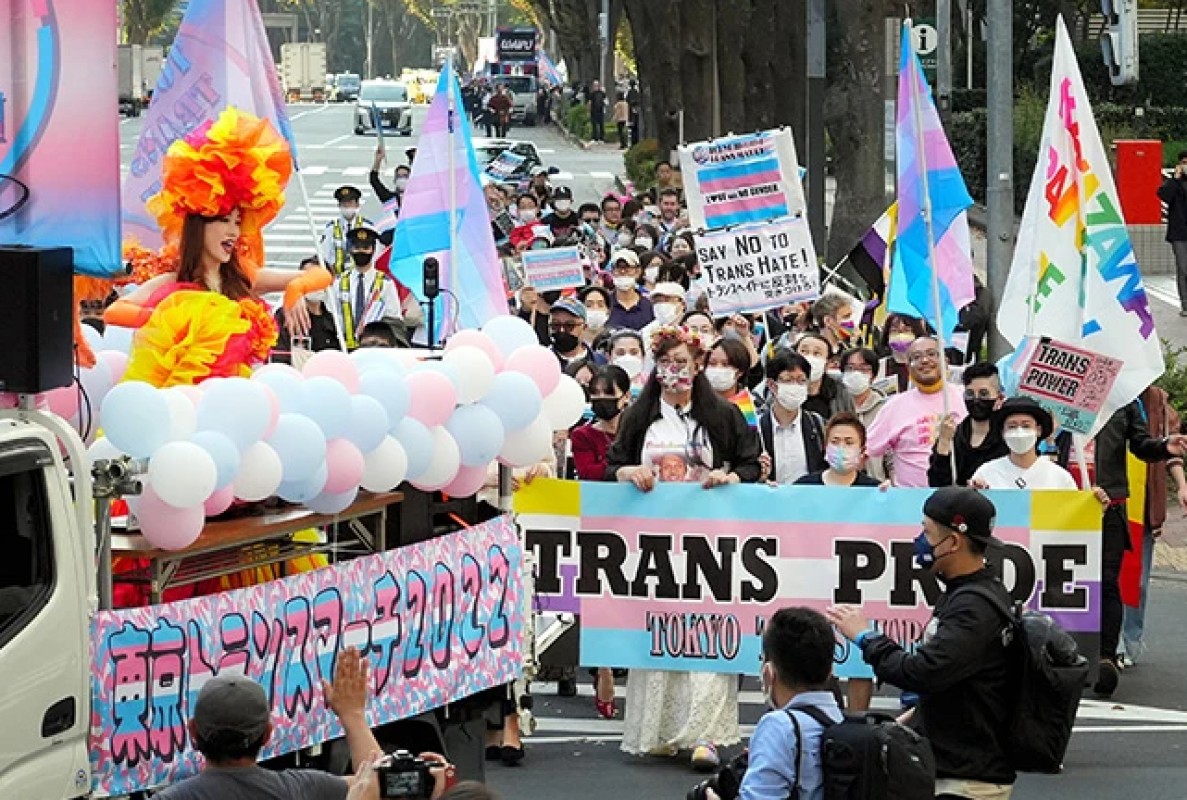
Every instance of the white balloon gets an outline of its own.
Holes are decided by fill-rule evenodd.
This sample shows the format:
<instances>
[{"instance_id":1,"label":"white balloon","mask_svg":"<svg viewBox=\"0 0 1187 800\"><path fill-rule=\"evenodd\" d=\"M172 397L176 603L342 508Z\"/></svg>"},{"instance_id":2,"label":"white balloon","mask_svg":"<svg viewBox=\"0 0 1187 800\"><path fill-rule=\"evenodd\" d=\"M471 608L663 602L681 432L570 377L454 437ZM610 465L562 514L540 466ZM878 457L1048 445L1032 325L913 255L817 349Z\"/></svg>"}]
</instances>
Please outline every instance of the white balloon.
<instances>
[{"instance_id":1,"label":"white balloon","mask_svg":"<svg viewBox=\"0 0 1187 800\"><path fill-rule=\"evenodd\" d=\"M235 497L250 502L260 501L272 495L280 485L283 471L281 460L275 451L267 443L257 442L243 451L239 473L233 483Z\"/></svg>"},{"instance_id":2,"label":"white balloon","mask_svg":"<svg viewBox=\"0 0 1187 800\"><path fill-rule=\"evenodd\" d=\"M102 336L103 350L112 350L126 354L130 353L133 341L134 331L130 328L110 324L105 326L105 330Z\"/></svg>"},{"instance_id":3,"label":"white balloon","mask_svg":"<svg viewBox=\"0 0 1187 800\"><path fill-rule=\"evenodd\" d=\"M430 430L433 437L433 456L428 469L417 478L414 485L428 489L439 489L449 484L456 476L460 466L460 451L456 442L443 426L436 426Z\"/></svg>"},{"instance_id":4,"label":"white balloon","mask_svg":"<svg viewBox=\"0 0 1187 800\"><path fill-rule=\"evenodd\" d=\"M455 375L458 388L457 399L459 404L464 405L476 402L486 395L494 380L495 370L489 356L478 347L462 345L446 352L442 359L443 363L452 368Z\"/></svg>"},{"instance_id":5,"label":"white balloon","mask_svg":"<svg viewBox=\"0 0 1187 800\"><path fill-rule=\"evenodd\" d=\"M97 353L106 349L103 340L103 336L96 328L89 324L82 324L81 327L84 339L91 348L92 352Z\"/></svg>"},{"instance_id":6,"label":"white balloon","mask_svg":"<svg viewBox=\"0 0 1187 800\"><path fill-rule=\"evenodd\" d=\"M163 392L169 405L170 425L170 440L186 439L196 431L197 425L197 410L191 399L183 392L174 387L167 389Z\"/></svg>"},{"instance_id":7,"label":"white balloon","mask_svg":"<svg viewBox=\"0 0 1187 800\"><path fill-rule=\"evenodd\" d=\"M404 481L408 466L407 454L400 442L391 436L387 436L379 446L364 456L364 471L361 483L362 488L370 492L379 493L391 491Z\"/></svg>"},{"instance_id":8,"label":"white balloon","mask_svg":"<svg viewBox=\"0 0 1187 800\"><path fill-rule=\"evenodd\" d=\"M217 480L217 468L211 456L198 445L187 441L174 441L161 446L151 456L148 467L148 480L157 496L166 503L177 508L188 508L202 504L214 491Z\"/></svg>"},{"instance_id":9,"label":"white balloon","mask_svg":"<svg viewBox=\"0 0 1187 800\"><path fill-rule=\"evenodd\" d=\"M552 447L552 426L542 413L535 421L522 430L508 433L504 446L499 455L499 459L511 467L527 467L545 459L550 455Z\"/></svg>"},{"instance_id":10,"label":"white balloon","mask_svg":"<svg viewBox=\"0 0 1187 800\"><path fill-rule=\"evenodd\" d=\"M584 391L575 379L567 375L562 375L557 388L544 399L542 406L542 412L554 431L566 430L576 424L581 418L584 412L586 400Z\"/></svg>"},{"instance_id":11,"label":"white balloon","mask_svg":"<svg viewBox=\"0 0 1187 800\"><path fill-rule=\"evenodd\" d=\"M515 315L508 314L494 317L483 326L482 330L495 344L504 356L508 356L518 348L533 345L539 345L539 339L533 327L525 320Z\"/></svg>"}]
</instances>

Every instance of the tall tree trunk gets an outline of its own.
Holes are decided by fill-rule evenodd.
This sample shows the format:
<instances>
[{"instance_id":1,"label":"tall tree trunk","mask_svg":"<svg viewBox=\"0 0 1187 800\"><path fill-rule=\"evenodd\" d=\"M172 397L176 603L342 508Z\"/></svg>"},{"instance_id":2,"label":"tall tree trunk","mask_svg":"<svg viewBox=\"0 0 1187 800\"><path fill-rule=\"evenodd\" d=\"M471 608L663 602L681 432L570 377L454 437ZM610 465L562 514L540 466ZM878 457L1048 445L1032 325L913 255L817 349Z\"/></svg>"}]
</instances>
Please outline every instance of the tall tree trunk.
<instances>
[{"instance_id":1,"label":"tall tree trunk","mask_svg":"<svg viewBox=\"0 0 1187 800\"><path fill-rule=\"evenodd\" d=\"M747 84L744 96L745 114L741 133L769 128L773 123L776 75L773 68L776 48L785 46L783 42L776 43L776 5L785 2L794 3L798 0L751 0L752 11L743 54Z\"/></svg>"},{"instance_id":2,"label":"tall tree trunk","mask_svg":"<svg viewBox=\"0 0 1187 800\"><path fill-rule=\"evenodd\" d=\"M712 0L684 0L681 9L681 36L682 45L680 74L683 97L690 101L683 104L684 118L684 137L686 141L696 141L713 137L714 132L713 99L717 89L714 68L716 25L716 3Z\"/></svg>"},{"instance_id":3,"label":"tall tree trunk","mask_svg":"<svg viewBox=\"0 0 1187 800\"><path fill-rule=\"evenodd\" d=\"M744 56L749 38L752 7L750 0L717 0L717 12L718 32L717 36L718 84L722 132L745 132L745 98L749 75L747 71Z\"/></svg>"},{"instance_id":4,"label":"tall tree trunk","mask_svg":"<svg viewBox=\"0 0 1187 800\"><path fill-rule=\"evenodd\" d=\"M826 99L825 123L833 148L833 163L837 189L827 248L827 263L835 263L848 252L860 237L885 209L884 164L882 142L884 119L883 74L885 61L884 4L883 0L832 0L833 13L828 21L830 31L828 57L829 88Z\"/></svg>"},{"instance_id":5,"label":"tall tree trunk","mask_svg":"<svg viewBox=\"0 0 1187 800\"><path fill-rule=\"evenodd\" d=\"M771 29L774 33L776 45L773 49L771 69L774 99L771 125L785 125L791 128L797 144L797 152L801 160L806 160L807 144L807 132L805 128L807 119L806 61L807 57L807 0L785 0L777 4L774 23Z\"/></svg>"},{"instance_id":6,"label":"tall tree trunk","mask_svg":"<svg viewBox=\"0 0 1187 800\"><path fill-rule=\"evenodd\" d=\"M681 77L681 33L678 23L680 19L678 0L625 0L626 13L632 27L638 64L645 135L658 140L660 157L664 158L678 143L679 113L684 104Z\"/></svg>"}]
</instances>

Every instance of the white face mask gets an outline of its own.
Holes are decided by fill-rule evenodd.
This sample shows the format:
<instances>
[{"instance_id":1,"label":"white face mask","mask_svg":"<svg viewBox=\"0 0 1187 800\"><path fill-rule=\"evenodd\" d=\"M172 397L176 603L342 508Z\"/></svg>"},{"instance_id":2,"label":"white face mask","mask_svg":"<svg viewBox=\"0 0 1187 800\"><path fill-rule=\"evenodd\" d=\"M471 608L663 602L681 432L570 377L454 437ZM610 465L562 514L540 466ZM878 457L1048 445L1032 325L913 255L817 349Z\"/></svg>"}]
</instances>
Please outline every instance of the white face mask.
<instances>
[{"instance_id":1,"label":"white face mask","mask_svg":"<svg viewBox=\"0 0 1187 800\"><path fill-rule=\"evenodd\" d=\"M615 288L620 291L627 291L636 287L636 279L630 276L615 276L613 280Z\"/></svg>"},{"instance_id":2,"label":"white face mask","mask_svg":"<svg viewBox=\"0 0 1187 800\"><path fill-rule=\"evenodd\" d=\"M870 376L863 372L855 371L849 371L844 373L842 378L842 382L846 390L853 396L859 396L869 389L871 382Z\"/></svg>"},{"instance_id":3,"label":"white face mask","mask_svg":"<svg viewBox=\"0 0 1187 800\"><path fill-rule=\"evenodd\" d=\"M645 250L649 250L654 246L654 241L649 237L636 237L634 244L638 247L642 248Z\"/></svg>"},{"instance_id":4,"label":"white face mask","mask_svg":"<svg viewBox=\"0 0 1187 800\"><path fill-rule=\"evenodd\" d=\"M808 386L801 384L789 384L781 383L777 385L776 399L780 406L789 411L794 411L799 409L808 397Z\"/></svg>"},{"instance_id":5,"label":"white face mask","mask_svg":"<svg viewBox=\"0 0 1187 800\"><path fill-rule=\"evenodd\" d=\"M827 362L825 358L814 356L804 356L810 366L811 370L809 378L810 382L816 382L821 380L824 375Z\"/></svg>"},{"instance_id":6,"label":"white face mask","mask_svg":"<svg viewBox=\"0 0 1187 800\"><path fill-rule=\"evenodd\" d=\"M641 373L643 365L643 361L641 357L633 354L625 354L616 356L612 360L612 364L620 368L633 380Z\"/></svg>"},{"instance_id":7,"label":"white face mask","mask_svg":"<svg viewBox=\"0 0 1187 800\"><path fill-rule=\"evenodd\" d=\"M647 267L644 271L644 277L647 282L653 284L658 280L659 267Z\"/></svg>"},{"instance_id":8,"label":"white face mask","mask_svg":"<svg viewBox=\"0 0 1187 800\"><path fill-rule=\"evenodd\" d=\"M628 231L622 231L617 234L616 242L619 247L628 247L632 246L634 239L633 235Z\"/></svg>"},{"instance_id":9,"label":"white face mask","mask_svg":"<svg viewBox=\"0 0 1187 800\"><path fill-rule=\"evenodd\" d=\"M519 210L519 217L522 222L527 223L532 223L537 219L538 213L537 209L533 208Z\"/></svg>"},{"instance_id":10,"label":"white face mask","mask_svg":"<svg viewBox=\"0 0 1187 800\"><path fill-rule=\"evenodd\" d=\"M841 382L843 378L843 374L841 370L837 369L830 369L832 368L826 370L826 375L834 380L834 381Z\"/></svg>"},{"instance_id":11,"label":"white face mask","mask_svg":"<svg viewBox=\"0 0 1187 800\"><path fill-rule=\"evenodd\" d=\"M737 378L736 370L731 367L711 366L706 368L705 374L710 384L714 390L720 392L728 390L736 386Z\"/></svg>"},{"instance_id":12,"label":"white face mask","mask_svg":"<svg viewBox=\"0 0 1187 800\"><path fill-rule=\"evenodd\" d=\"M395 186L398 191L401 191L405 189L408 183L408 178L404 177L397 177L395 181Z\"/></svg>"},{"instance_id":13,"label":"white face mask","mask_svg":"<svg viewBox=\"0 0 1187 800\"><path fill-rule=\"evenodd\" d=\"M559 199L554 202L554 207L556 211L564 213L570 210L572 206L571 201L566 199Z\"/></svg>"},{"instance_id":14,"label":"white face mask","mask_svg":"<svg viewBox=\"0 0 1187 800\"><path fill-rule=\"evenodd\" d=\"M654 305L653 310L654 316L657 322L661 325L671 325L677 321L681 313L681 308L679 304L670 302L662 302Z\"/></svg>"},{"instance_id":15,"label":"white face mask","mask_svg":"<svg viewBox=\"0 0 1187 800\"><path fill-rule=\"evenodd\" d=\"M608 320L609 315L608 311L601 309L587 309L587 318L586 323L589 329L595 331L599 331L603 329Z\"/></svg>"},{"instance_id":16,"label":"white face mask","mask_svg":"<svg viewBox=\"0 0 1187 800\"><path fill-rule=\"evenodd\" d=\"M313 303L324 303L325 297L325 291L317 291L315 292L311 292L305 295L306 300Z\"/></svg>"},{"instance_id":17,"label":"white face mask","mask_svg":"<svg viewBox=\"0 0 1187 800\"><path fill-rule=\"evenodd\" d=\"M353 221L356 216L357 216L358 210L357 208L341 208L340 211L344 219L348 221Z\"/></svg>"},{"instance_id":18,"label":"white face mask","mask_svg":"<svg viewBox=\"0 0 1187 800\"><path fill-rule=\"evenodd\" d=\"M1034 449L1037 443L1038 435L1036 430L1029 428L1014 428L1005 431L1003 438L1010 451L1016 455L1022 455L1027 453Z\"/></svg>"}]
</instances>

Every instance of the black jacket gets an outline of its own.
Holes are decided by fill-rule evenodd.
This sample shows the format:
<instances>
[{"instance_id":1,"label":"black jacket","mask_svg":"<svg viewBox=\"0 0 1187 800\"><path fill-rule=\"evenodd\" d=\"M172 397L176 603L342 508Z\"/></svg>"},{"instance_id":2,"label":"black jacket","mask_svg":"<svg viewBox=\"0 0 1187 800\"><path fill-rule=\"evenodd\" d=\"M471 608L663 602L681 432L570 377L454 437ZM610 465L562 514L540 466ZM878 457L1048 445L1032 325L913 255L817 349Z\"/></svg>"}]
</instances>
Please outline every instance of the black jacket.
<instances>
[{"instance_id":1,"label":"black jacket","mask_svg":"<svg viewBox=\"0 0 1187 800\"><path fill-rule=\"evenodd\" d=\"M1011 785L1016 778L1005 751L1013 686L1009 652L1001 639L1006 622L987 600L972 592L960 592L961 587L980 582L989 586L1008 607L1012 602L1004 586L988 568L949 581L935 608L930 628L935 631L911 654L892 639L879 634L866 640L863 657L872 666L877 678L904 690L920 693L916 724L930 740L936 758L937 776Z\"/></svg>"},{"instance_id":2,"label":"black jacket","mask_svg":"<svg viewBox=\"0 0 1187 800\"><path fill-rule=\"evenodd\" d=\"M1166 180L1159 188L1157 192L1161 200L1167 204L1167 220L1166 241L1170 242L1187 240L1187 178L1177 179L1172 177Z\"/></svg>"},{"instance_id":3,"label":"black jacket","mask_svg":"<svg viewBox=\"0 0 1187 800\"><path fill-rule=\"evenodd\" d=\"M829 468L824 456L825 447L824 422L820 415L802 408L803 423L800 427L803 436L808 474L819 472ZM761 447L771 459L771 467L770 480L774 480L777 474L777 457L774 442L774 425L772 417L773 411L769 406L760 416L759 425L761 436Z\"/></svg>"},{"instance_id":4,"label":"black jacket","mask_svg":"<svg viewBox=\"0 0 1187 800\"><path fill-rule=\"evenodd\" d=\"M719 469L728 463L730 471L738 475L742 483L752 483L758 480L761 470L758 460L761 451L754 430L750 428L740 410L734 405L711 395L708 401L713 402L710 408L702 410L694 403L694 411L704 422L703 426L712 447L713 469ZM625 410L620 422L618 434L607 453L606 481L616 481L619 468L640 465L646 433L651 424L662 416L658 402L649 409L642 397Z\"/></svg>"},{"instance_id":5,"label":"black jacket","mask_svg":"<svg viewBox=\"0 0 1187 800\"><path fill-rule=\"evenodd\" d=\"M1139 402L1135 400L1117 411L1097 434L1095 438L1095 482L1108 493L1111 500L1128 499L1129 489L1126 461L1126 445L1136 458L1146 462L1163 461L1171 457L1164 439L1150 438L1144 412Z\"/></svg>"},{"instance_id":6,"label":"black jacket","mask_svg":"<svg viewBox=\"0 0 1187 800\"><path fill-rule=\"evenodd\" d=\"M966 417L957 427L952 447L956 457L957 476L956 485L966 486L976 470L986 462L1008 455L1009 451L1001 437L999 430L993 424L980 446L974 448L971 444L972 422L971 418ZM928 486L933 487L952 486L951 456L941 456L933 444L928 471Z\"/></svg>"},{"instance_id":7,"label":"black jacket","mask_svg":"<svg viewBox=\"0 0 1187 800\"><path fill-rule=\"evenodd\" d=\"M311 327L309 333L311 352L319 352L323 350L339 350L340 346L335 322L331 313L323 306L322 314L310 314ZM273 352L273 362L291 364L291 339L287 327L284 309L278 309L274 317L279 330L278 340Z\"/></svg>"}]
</instances>

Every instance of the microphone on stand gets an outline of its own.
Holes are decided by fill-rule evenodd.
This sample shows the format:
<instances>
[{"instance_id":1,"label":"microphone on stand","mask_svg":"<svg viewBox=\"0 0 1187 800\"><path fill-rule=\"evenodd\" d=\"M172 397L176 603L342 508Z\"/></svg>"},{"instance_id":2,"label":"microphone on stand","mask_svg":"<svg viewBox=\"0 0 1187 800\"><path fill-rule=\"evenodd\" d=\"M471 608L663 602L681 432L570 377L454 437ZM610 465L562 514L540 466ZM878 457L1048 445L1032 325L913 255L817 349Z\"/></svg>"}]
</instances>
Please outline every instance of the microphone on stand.
<instances>
[{"instance_id":1,"label":"microphone on stand","mask_svg":"<svg viewBox=\"0 0 1187 800\"><path fill-rule=\"evenodd\" d=\"M436 347L435 335L435 313L436 299L440 293L440 283L439 278L440 266L436 257L426 257L423 263L423 293L427 302L427 321L426 340L430 351Z\"/></svg>"}]
</instances>

